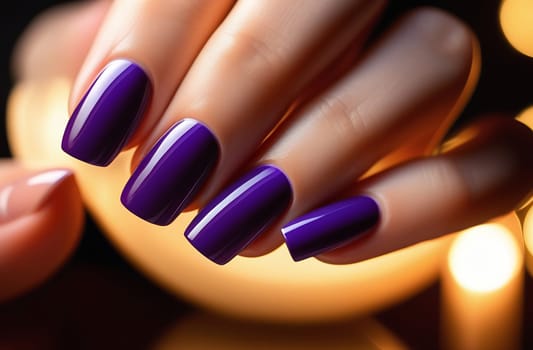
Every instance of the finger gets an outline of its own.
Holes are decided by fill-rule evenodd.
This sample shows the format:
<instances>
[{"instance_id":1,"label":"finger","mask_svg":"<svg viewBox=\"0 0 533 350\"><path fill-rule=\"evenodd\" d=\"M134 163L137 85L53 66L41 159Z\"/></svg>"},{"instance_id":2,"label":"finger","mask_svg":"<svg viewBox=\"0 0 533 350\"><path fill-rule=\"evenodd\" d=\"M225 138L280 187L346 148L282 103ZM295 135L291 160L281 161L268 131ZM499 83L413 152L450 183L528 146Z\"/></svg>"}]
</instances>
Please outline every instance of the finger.
<instances>
[{"instance_id":1,"label":"finger","mask_svg":"<svg viewBox=\"0 0 533 350\"><path fill-rule=\"evenodd\" d=\"M419 10L402 19L343 79L298 111L279 135L274 135L272 144L258 161L260 165L238 181L204 208L192 223L186 234L196 248L218 262L223 262L216 255L223 251L224 258L230 258L239 252L263 230L286 213L286 220L298 215L332 196L361 176L372 164L399 145L413 134L432 134L449 114L463 90L472 65L472 34L459 21L437 10ZM278 246L282 241L278 228L274 227L252 249L252 253L262 254Z\"/></svg>"},{"instance_id":2,"label":"finger","mask_svg":"<svg viewBox=\"0 0 533 350\"><path fill-rule=\"evenodd\" d=\"M296 261L316 255L323 261L339 264L352 263L384 254L404 247L478 224L511 211L533 192L533 132L522 124L509 118L493 117L477 121L462 131L451 141L442 155L416 160L380 174L361 183L355 191L358 195L310 213L286 225L283 230L287 245Z\"/></svg>"},{"instance_id":3,"label":"finger","mask_svg":"<svg viewBox=\"0 0 533 350\"><path fill-rule=\"evenodd\" d=\"M102 166L109 164L128 142L131 146L137 143L159 118L189 67L206 40L232 5L234 0L206 1L187 1L165 0L152 1L136 0L121 0L113 3L98 33L73 87L70 102L70 108L73 112L64 134L62 146L67 153L83 161Z\"/></svg>"},{"instance_id":4,"label":"finger","mask_svg":"<svg viewBox=\"0 0 533 350\"><path fill-rule=\"evenodd\" d=\"M41 79L53 76L63 76L73 79L80 68L99 27L111 3L106 0L99 0L65 4L58 6L46 11L30 24L18 41L12 59L12 68L15 79L19 80L30 79Z\"/></svg>"},{"instance_id":5,"label":"finger","mask_svg":"<svg viewBox=\"0 0 533 350\"><path fill-rule=\"evenodd\" d=\"M65 169L54 169L37 172L26 170L12 163L1 162L0 167L0 286L0 301L10 299L27 291L41 283L59 268L73 251L78 242L82 227L83 217L82 202L72 172Z\"/></svg>"},{"instance_id":6,"label":"finger","mask_svg":"<svg viewBox=\"0 0 533 350\"><path fill-rule=\"evenodd\" d=\"M273 164L281 169L290 181L294 200L284 220L289 220L311 209L341 191L376 164L372 171L383 165L375 163L384 161L391 152L398 158L398 151L422 153L457 116L474 86L469 80L477 81L476 38L464 24L450 15L438 9L424 8L413 11L400 19L353 70L340 81L297 114L292 121L273 142L273 144L260 159L259 163ZM279 246L283 240L279 233L279 224L252 244L243 254L250 256L261 255Z\"/></svg>"},{"instance_id":7,"label":"finger","mask_svg":"<svg viewBox=\"0 0 533 350\"><path fill-rule=\"evenodd\" d=\"M144 154L162 134L166 132L144 158L133 174L122 195L122 201L129 210L152 223L167 225L190 202L201 185L216 168L216 172L205 189L204 198L211 196L257 148L261 142L281 118L294 100L324 69L351 45L361 44L373 21L383 6L383 1L343 0L316 2L310 7L306 1L239 1L202 50L158 126L137 152L137 156Z\"/></svg>"},{"instance_id":8,"label":"finger","mask_svg":"<svg viewBox=\"0 0 533 350\"><path fill-rule=\"evenodd\" d=\"M447 115L442 113L439 121L439 113L434 113L432 117L429 107L424 114L426 116L416 124L416 128L424 132L411 133L408 138L404 139L395 149L388 153L376 162L372 166L364 175L366 177L413 158L433 154L435 150L442 142L454 124L475 90L480 75L481 63L481 58L479 44L474 35L472 35L471 58L470 70L462 91L453 104L451 104Z\"/></svg>"}]
</instances>

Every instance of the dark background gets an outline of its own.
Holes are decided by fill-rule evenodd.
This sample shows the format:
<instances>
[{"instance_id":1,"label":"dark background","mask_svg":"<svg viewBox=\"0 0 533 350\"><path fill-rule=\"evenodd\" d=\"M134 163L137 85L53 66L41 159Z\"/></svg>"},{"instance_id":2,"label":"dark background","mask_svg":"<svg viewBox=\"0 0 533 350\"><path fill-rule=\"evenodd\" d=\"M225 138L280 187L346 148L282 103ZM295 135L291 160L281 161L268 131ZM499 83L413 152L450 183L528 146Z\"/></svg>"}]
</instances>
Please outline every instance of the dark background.
<instances>
[{"instance_id":1,"label":"dark background","mask_svg":"<svg viewBox=\"0 0 533 350\"><path fill-rule=\"evenodd\" d=\"M71 261L46 285L26 296L6 305L0 306L0 349L12 340L20 347L8 347L17 349L68 348L145 348L164 329L178 318L193 312L193 307L173 298L153 285L136 272L114 251L89 218L81 244ZM448 10L468 23L480 39L483 61L481 78L476 92L460 118L462 122L485 112L503 112L512 116L532 103L531 82L533 75L533 60L515 51L505 40L498 24L499 1L467 1L461 0L439 1L391 1L381 25L382 29L401 12L419 5L432 5ZM408 300L375 316L411 347L424 349L435 348L438 343L439 287L437 283ZM12 84L10 73L10 56L15 42L29 22L41 11L62 1L43 0L31 1L3 2L0 6L2 29L0 33L0 100L2 112ZM533 306L526 296L533 296L532 279L527 276L526 283L525 327L523 343L525 348L533 348ZM9 157L3 121L0 127L0 157Z\"/></svg>"}]
</instances>

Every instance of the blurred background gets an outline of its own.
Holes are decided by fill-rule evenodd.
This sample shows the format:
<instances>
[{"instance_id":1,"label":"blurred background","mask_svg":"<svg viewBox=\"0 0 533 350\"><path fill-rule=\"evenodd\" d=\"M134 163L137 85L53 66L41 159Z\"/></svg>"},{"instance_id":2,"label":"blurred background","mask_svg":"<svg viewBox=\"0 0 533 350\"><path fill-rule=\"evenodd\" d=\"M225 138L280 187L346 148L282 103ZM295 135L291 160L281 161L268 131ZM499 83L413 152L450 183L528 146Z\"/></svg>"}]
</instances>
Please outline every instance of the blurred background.
<instances>
[{"instance_id":1,"label":"blurred background","mask_svg":"<svg viewBox=\"0 0 533 350\"><path fill-rule=\"evenodd\" d=\"M255 341L270 341L279 335L286 343L267 348L299 348L310 334L323 335L322 339L348 339L337 348L356 348L355 343L365 348L365 341L377 334L389 344L383 348L436 348L440 342L440 286L438 281L423 291L400 303L372 316L372 321L348 320L339 324L316 326L312 332L303 327L293 327L287 337L287 329L274 325L259 325L230 320L207 314L159 289L130 267L106 240L92 221L88 218L82 242L71 260L53 279L32 293L8 304L0 305L0 349L115 348L212 348L201 335L209 329L219 344L227 340L229 348L246 348ZM423 1L392 1L380 25L382 29L402 12L420 5L429 5L447 9L470 25L480 40L482 52L482 71L477 90L462 115L459 124L484 112L501 112L513 117L533 103L531 80L533 76L533 59L513 48L503 34L499 21L500 1L491 0L485 1ZM3 2L0 6L2 29L0 33L0 100L2 111L6 110L6 100L13 83L10 71L10 57L16 40L33 18L48 7L65 1L42 0L22 1L14 3ZM523 348L533 349L533 280L527 273L525 279L523 332L520 342ZM10 156L3 121L0 126L0 154L2 158ZM228 335L244 329L245 333L255 335L240 345L232 342ZM314 349L329 346L314 338Z\"/></svg>"}]
</instances>

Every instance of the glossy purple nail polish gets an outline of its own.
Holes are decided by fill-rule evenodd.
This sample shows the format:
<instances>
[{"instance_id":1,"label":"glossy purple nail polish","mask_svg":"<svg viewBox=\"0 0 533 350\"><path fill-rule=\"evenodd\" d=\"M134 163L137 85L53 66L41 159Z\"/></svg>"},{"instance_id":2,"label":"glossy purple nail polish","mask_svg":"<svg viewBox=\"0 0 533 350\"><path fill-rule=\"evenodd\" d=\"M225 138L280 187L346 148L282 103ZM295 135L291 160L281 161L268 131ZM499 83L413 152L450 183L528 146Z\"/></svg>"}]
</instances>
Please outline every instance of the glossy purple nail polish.
<instances>
[{"instance_id":1,"label":"glossy purple nail polish","mask_svg":"<svg viewBox=\"0 0 533 350\"><path fill-rule=\"evenodd\" d=\"M341 246L366 233L378 223L380 217L379 208L375 201L371 198L366 196L357 196L317 209L294 220L283 227L282 232L291 255L296 262L325 252Z\"/></svg>"},{"instance_id":2,"label":"glossy purple nail polish","mask_svg":"<svg viewBox=\"0 0 533 350\"><path fill-rule=\"evenodd\" d=\"M149 103L152 92L151 83L147 75L140 66L131 61L123 59L117 59L109 63L100 73L79 103L68 122L63 136L62 147L65 152L78 159L94 165L105 166L109 164L122 149L137 127Z\"/></svg>"},{"instance_id":3,"label":"glossy purple nail polish","mask_svg":"<svg viewBox=\"0 0 533 350\"><path fill-rule=\"evenodd\" d=\"M180 121L172 126L158 141L141 162L128 181L122 193L121 198L123 205L136 215L152 223L159 225L169 225L191 201L211 172L218 160L219 148L216 138L207 127L195 120L187 118Z\"/></svg>"},{"instance_id":4,"label":"glossy purple nail polish","mask_svg":"<svg viewBox=\"0 0 533 350\"><path fill-rule=\"evenodd\" d=\"M231 260L260 234L288 208L292 199L292 190L288 178L280 169L270 165L263 165L252 170L226 189L206 206L193 220L185 232L185 236L197 250L217 264L225 264Z\"/></svg>"}]
</instances>

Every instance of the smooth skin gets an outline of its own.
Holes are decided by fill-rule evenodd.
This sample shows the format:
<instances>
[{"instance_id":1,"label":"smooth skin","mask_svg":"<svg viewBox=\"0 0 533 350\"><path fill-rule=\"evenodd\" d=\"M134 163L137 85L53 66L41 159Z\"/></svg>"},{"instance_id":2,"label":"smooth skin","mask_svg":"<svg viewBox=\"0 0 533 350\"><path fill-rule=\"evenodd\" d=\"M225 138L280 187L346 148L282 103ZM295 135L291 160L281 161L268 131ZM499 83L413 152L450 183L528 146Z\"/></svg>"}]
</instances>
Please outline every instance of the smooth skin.
<instances>
[{"instance_id":1,"label":"smooth skin","mask_svg":"<svg viewBox=\"0 0 533 350\"><path fill-rule=\"evenodd\" d=\"M461 130L439 155L430 155L471 94L480 69L476 38L465 25L452 16L437 9L416 9L405 15L368 47L362 45L386 4L378 1L323 1L311 7L298 2L240 0L208 2L164 1L100 1L69 5L49 13L37 20L23 37L15 56L15 75L22 80L62 73L75 79L70 102L71 111L101 68L113 58L126 57L141 63L154 82L154 101L128 147L138 147L132 168L175 121L191 115L209 126L220 142L221 154L217 168L194 204L202 207L231 180L258 164L271 163L282 169L291 181L294 199L288 212L241 254L256 256L267 253L283 242L279 230L284 223L314 208L353 194L369 194L379 202L382 220L370 237L318 257L327 262L341 264L352 263L464 228L512 210L533 192L533 136L531 130L513 119L492 116L480 118ZM10 279L9 269L0 269L0 281L13 281L13 290L0 298L6 300L35 286L56 270L75 247L83 218L61 228L63 243L41 255L34 254L38 246L25 246L11 254L0 254L0 266L9 266L35 255L47 262L46 274L36 276L29 273L23 282ZM34 214L24 216L26 228L0 222L0 230L11 230L10 239L55 227L58 210L82 210L74 182L63 186L56 200L37 210L47 221ZM14 163L0 167L2 179L29 173ZM12 184L5 179L2 189ZM51 239L52 235L41 235L42 239ZM282 118L284 122L272 132Z\"/></svg>"},{"instance_id":2,"label":"smooth skin","mask_svg":"<svg viewBox=\"0 0 533 350\"><path fill-rule=\"evenodd\" d=\"M83 224L83 206L73 173L66 169L46 169L39 171L27 169L13 161L3 160L0 163L0 286L0 301L6 300L28 291L44 281L60 267L73 252L79 240Z\"/></svg>"}]
</instances>

